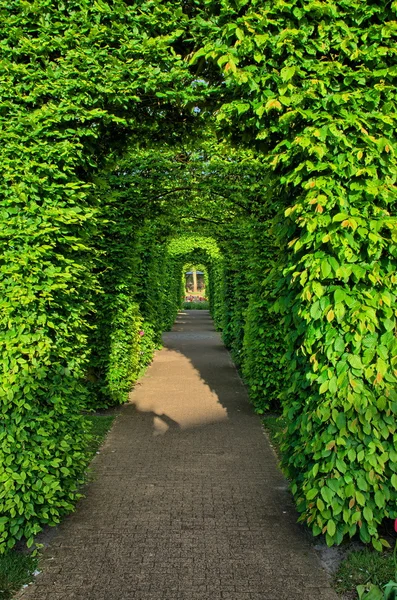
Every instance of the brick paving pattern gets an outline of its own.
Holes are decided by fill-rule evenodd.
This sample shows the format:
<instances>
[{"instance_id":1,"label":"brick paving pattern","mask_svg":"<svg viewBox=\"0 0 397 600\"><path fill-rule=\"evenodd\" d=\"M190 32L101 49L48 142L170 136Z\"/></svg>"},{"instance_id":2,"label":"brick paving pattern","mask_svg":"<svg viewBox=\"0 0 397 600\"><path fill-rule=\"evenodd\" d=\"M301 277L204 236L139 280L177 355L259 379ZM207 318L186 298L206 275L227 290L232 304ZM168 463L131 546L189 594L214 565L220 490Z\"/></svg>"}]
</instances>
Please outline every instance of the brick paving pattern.
<instances>
[{"instance_id":1,"label":"brick paving pattern","mask_svg":"<svg viewBox=\"0 0 397 600\"><path fill-rule=\"evenodd\" d=\"M165 346L156 356L152 366L131 394L129 403L123 407L105 444L94 462L95 477L73 515L65 519L46 551L41 566L42 574L17 597L29 600L335 600L328 577L302 528L295 523L297 517L284 479L277 467L277 461L258 420L249 406L246 391L206 311L187 311L179 316L173 331L164 335Z\"/></svg>"}]
</instances>

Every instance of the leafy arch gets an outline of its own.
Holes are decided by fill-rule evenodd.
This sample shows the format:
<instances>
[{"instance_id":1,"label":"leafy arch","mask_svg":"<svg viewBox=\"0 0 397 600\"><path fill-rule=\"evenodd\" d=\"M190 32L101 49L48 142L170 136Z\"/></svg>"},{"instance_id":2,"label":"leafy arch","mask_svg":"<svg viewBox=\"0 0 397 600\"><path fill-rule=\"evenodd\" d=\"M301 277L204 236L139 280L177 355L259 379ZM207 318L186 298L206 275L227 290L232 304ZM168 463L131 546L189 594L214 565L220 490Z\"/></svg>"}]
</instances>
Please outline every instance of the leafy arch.
<instances>
[{"instance_id":1,"label":"leafy arch","mask_svg":"<svg viewBox=\"0 0 397 600\"><path fill-rule=\"evenodd\" d=\"M12 547L22 535L30 540L45 523L53 524L72 507L86 462L87 427L81 413L99 384L121 402L140 365L139 356L149 356L178 306L178 290L165 294L180 256L167 253L169 239L181 231L180 209L185 209L185 224L192 208L203 221L203 233L217 240L223 256L216 258L200 246L211 269L212 311L235 355L243 348L242 369L255 383L259 410L266 402L270 371L276 372L268 341L280 327L286 344L280 393L287 425L282 457L302 519L332 544L357 533L380 550L378 528L384 516L397 517L396 375L396 146L395 2L340 0L325 4L299 0L170 3L72 0L67 7L39 0L29 3L14 3L2 14L2 79L1 210L2 232L0 270L2 352L0 477L6 491L0 502L0 548ZM240 163L231 156L210 162L205 144L198 148L199 168L187 173L191 156L185 145L195 136L203 141L203 122L218 140L229 140L247 153ZM163 160L157 174L148 165L161 145L178 149L171 163ZM254 150L262 159L242 176L239 167L254 163ZM171 189L161 187L175 176L179 184ZM271 271L261 276L270 256ZM267 357L262 365L256 348Z\"/></svg>"},{"instance_id":2,"label":"leafy arch","mask_svg":"<svg viewBox=\"0 0 397 600\"><path fill-rule=\"evenodd\" d=\"M224 288L224 276L223 257L219 247L215 239L210 237L194 235L183 235L171 239L168 245L168 254L169 260L168 264L170 283L173 282L174 288L170 297L175 299L174 311L171 312L171 318L169 324L171 327L176 315L176 309L180 308L181 298L184 293L181 287L181 277L184 264L189 263L203 263L206 267L208 278L207 293L209 301L210 310L216 324L219 329L223 328L224 316L224 304L223 300Z\"/></svg>"}]
</instances>

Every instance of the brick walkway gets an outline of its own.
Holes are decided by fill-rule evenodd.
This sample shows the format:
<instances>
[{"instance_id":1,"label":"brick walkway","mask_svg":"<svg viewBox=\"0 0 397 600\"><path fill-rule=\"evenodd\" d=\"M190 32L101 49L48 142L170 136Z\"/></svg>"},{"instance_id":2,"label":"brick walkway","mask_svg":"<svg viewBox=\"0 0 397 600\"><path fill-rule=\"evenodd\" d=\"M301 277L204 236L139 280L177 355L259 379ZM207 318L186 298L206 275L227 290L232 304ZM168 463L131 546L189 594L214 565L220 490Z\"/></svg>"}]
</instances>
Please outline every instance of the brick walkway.
<instances>
[{"instance_id":1,"label":"brick walkway","mask_svg":"<svg viewBox=\"0 0 397 600\"><path fill-rule=\"evenodd\" d=\"M74 514L64 521L46 552L42 565L43 573L19 596L25 600L333 600L335 596L308 539L296 522L296 516L284 479L277 468L275 458L260 425L248 404L246 392L206 311L188 311L179 317L173 331L165 335L165 345L121 412L101 452L94 461L96 477Z\"/></svg>"}]
</instances>

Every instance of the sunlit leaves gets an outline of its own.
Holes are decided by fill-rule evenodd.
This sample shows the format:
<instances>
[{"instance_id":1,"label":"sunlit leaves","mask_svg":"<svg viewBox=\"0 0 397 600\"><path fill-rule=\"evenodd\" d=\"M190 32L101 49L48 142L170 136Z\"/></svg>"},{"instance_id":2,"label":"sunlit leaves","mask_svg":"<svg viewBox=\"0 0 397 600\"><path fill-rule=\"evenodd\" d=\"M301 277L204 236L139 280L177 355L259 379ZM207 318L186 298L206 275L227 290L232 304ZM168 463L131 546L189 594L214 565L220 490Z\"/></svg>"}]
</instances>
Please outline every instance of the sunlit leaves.
<instances>
[{"instance_id":1,"label":"sunlit leaves","mask_svg":"<svg viewBox=\"0 0 397 600\"><path fill-rule=\"evenodd\" d=\"M303 519L331 545L355 534L381 548L376 532L383 516L396 517L396 290L397 278L396 165L395 6L385 2L292 3L247 1L196 4L190 16L179 2L126 4L82 1L65 10L49 3L15 6L3 19L1 164L3 169L1 315L4 381L0 390L2 411L1 476L6 491L1 508L2 545L12 546L22 535L30 540L43 523L54 523L70 508L85 461L82 450L87 437L79 409L86 401L86 380L98 378L116 402L124 398L141 362L135 360L138 347L148 358L161 328L175 313L179 288L171 284L173 270L181 267L182 251L164 277L157 275L166 264L166 253L161 251L177 223L179 209L188 207L183 224L208 220L230 256L224 263L211 255L213 281L229 284L230 299L225 302L220 285L210 301L234 353L245 350L241 363L258 410L263 410L273 389L275 401L281 397L288 426L282 456ZM178 171L191 157L185 150L178 161L158 160L160 144L179 144L193 135L205 116L218 139L230 139L261 152L260 169L243 173L236 157L196 161L200 167ZM148 144L161 174L161 183L147 155L129 171L122 160ZM168 283L173 295L155 314L154 289ZM87 339L97 340L98 356L89 355ZM173 178L182 184L185 194L174 196ZM152 332L139 342L139 326ZM257 223L272 229L268 239ZM229 268L225 281L220 269Z\"/></svg>"}]
</instances>

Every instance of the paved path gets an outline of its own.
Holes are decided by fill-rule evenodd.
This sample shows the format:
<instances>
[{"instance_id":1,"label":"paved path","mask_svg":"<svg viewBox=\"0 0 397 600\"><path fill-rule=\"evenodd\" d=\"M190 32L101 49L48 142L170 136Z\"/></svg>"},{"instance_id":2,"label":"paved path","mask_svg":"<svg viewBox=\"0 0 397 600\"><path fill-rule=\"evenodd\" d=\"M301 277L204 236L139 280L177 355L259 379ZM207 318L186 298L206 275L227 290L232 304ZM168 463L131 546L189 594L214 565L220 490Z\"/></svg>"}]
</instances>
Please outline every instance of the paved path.
<instances>
[{"instance_id":1,"label":"paved path","mask_svg":"<svg viewBox=\"0 0 397 600\"><path fill-rule=\"evenodd\" d=\"M207 311L189 311L180 315L173 331L164 336L165 345L121 412L101 452L94 461L96 479L88 488L87 497L79 503L76 513L65 520L45 554L43 573L20 597L27 600L335 600L327 577L301 528L295 524L296 516L283 478L260 424L247 402L247 394L213 325Z\"/></svg>"}]
</instances>

